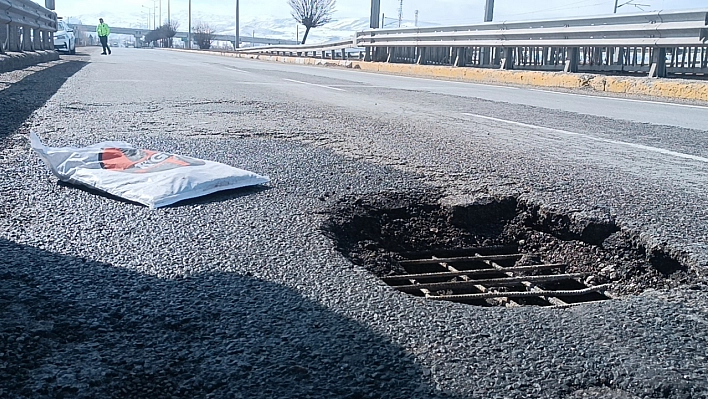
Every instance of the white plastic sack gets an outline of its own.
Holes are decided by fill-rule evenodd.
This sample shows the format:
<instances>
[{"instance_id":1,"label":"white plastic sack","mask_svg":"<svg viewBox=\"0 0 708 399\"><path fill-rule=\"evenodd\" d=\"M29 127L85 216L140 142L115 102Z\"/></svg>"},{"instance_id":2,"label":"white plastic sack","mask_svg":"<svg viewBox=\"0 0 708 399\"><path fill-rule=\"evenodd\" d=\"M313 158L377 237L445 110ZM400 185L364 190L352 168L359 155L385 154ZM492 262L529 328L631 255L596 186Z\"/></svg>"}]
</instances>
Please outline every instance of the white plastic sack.
<instances>
[{"instance_id":1,"label":"white plastic sack","mask_svg":"<svg viewBox=\"0 0 708 399\"><path fill-rule=\"evenodd\" d=\"M31 146L60 180L74 184L83 185L132 201L154 208L166 206L183 200L206 195L219 191L261 184L269 182L268 177L219 163L143 149L138 149L125 142L104 142L81 148L66 147L56 148L45 146L35 133L30 133Z\"/></svg>"}]
</instances>

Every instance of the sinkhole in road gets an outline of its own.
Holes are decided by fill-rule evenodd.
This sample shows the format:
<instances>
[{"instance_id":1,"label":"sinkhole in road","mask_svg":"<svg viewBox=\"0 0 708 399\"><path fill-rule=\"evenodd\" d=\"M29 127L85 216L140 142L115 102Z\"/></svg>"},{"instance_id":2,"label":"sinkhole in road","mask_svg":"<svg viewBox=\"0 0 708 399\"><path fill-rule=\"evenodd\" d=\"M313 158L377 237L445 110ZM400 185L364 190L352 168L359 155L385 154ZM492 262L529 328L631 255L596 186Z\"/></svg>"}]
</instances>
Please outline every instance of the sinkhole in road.
<instances>
[{"instance_id":1,"label":"sinkhole in road","mask_svg":"<svg viewBox=\"0 0 708 399\"><path fill-rule=\"evenodd\" d=\"M487 197L451 203L438 195L427 193L387 193L376 195L343 198L331 211L323 230L336 242L338 250L354 263L364 267L398 291L435 300L446 300L484 306L516 306L521 305L562 306L609 299L613 297L640 293L649 288L672 288L692 281L687 268L676 259L661 250L648 250L637 237L621 230L610 217L586 212L557 213L514 197Z\"/></svg>"}]
</instances>

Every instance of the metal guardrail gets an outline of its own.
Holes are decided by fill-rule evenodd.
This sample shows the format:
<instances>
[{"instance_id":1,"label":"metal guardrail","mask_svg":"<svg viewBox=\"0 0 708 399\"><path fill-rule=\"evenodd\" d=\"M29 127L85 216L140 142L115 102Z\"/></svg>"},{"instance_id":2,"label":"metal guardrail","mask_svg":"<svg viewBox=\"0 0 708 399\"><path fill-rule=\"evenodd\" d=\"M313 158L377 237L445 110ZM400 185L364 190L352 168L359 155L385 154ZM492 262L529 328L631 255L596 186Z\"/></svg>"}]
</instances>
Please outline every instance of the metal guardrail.
<instances>
[{"instance_id":1,"label":"metal guardrail","mask_svg":"<svg viewBox=\"0 0 708 399\"><path fill-rule=\"evenodd\" d=\"M312 52L312 57L316 57L319 52L322 58L327 58L328 51L331 59L347 59L352 58L352 53L356 53L356 57L363 59L363 49L357 46L355 40L349 40L335 41L326 43L303 45L276 45L245 48L236 50L237 53L252 54L266 53L269 54L297 56L308 56Z\"/></svg>"},{"instance_id":2,"label":"metal guardrail","mask_svg":"<svg viewBox=\"0 0 708 399\"><path fill-rule=\"evenodd\" d=\"M669 74L708 74L708 9L701 10L658 12L570 19L509 22L491 22L461 26L366 30L358 33L352 42L336 42L304 46L273 46L261 47L244 52L300 54L317 56L321 52L323 58L348 58L346 49L363 48L365 61L492 68L579 72L612 72L647 73L654 77L665 77Z\"/></svg>"},{"instance_id":3,"label":"metal guardrail","mask_svg":"<svg viewBox=\"0 0 708 399\"><path fill-rule=\"evenodd\" d=\"M0 53L29 51L53 49L53 33L57 31L57 14L29 0L0 0Z\"/></svg>"},{"instance_id":4,"label":"metal guardrail","mask_svg":"<svg viewBox=\"0 0 708 399\"><path fill-rule=\"evenodd\" d=\"M648 72L650 76L665 77L669 73L708 74L708 53L705 42L708 37L708 10L642 13L627 15L557 20L491 23L436 28L371 30L357 33L357 43L367 49L367 60L461 66L498 67L505 69L534 69L573 72Z\"/></svg>"}]
</instances>

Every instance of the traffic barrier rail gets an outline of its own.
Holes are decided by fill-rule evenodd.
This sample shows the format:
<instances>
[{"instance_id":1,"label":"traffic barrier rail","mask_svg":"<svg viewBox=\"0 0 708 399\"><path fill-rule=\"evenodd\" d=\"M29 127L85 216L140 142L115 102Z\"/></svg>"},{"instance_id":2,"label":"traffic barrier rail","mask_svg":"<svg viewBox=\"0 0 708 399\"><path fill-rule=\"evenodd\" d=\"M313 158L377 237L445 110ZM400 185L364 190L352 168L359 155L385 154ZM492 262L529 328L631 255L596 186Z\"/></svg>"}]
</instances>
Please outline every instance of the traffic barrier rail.
<instances>
[{"instance_id":1,"label":"traffic barrier rail","mask_svg":"<svg viewBox=\"0 0 708 399\"><path fill-rule=\"evenodd\" d=\"M57 30L57 14L30 0L0 0L0 53L42 50L53 50L53 35Z\"/></svg>"},{"instance_id":2,"label":"traffic barrier rail","mask_svg":"<svg viewBox=\"0 0 708 399\"><path fill-rule=\"evenodd\" d=\"M474 25L388 29L374 29L357 32L354 40L302 46L267 46L239 50L245 53L295 54L347 59L352 52L359 52L359 57L367 61L429 65L578 72L648 73L653 77L665 77L669 74L700 75L708 74L708 9L683 11L657 12L566 19L510 22L487 22Z\"/></svg>"},{"instance_id":3,"label":"traffic barrier rail","mask_svg":"<svg viewBox=\"0 0 708 399\"><path fill-rule=\"evenodd\" d=\"M463 26L370 30L357 33L357 44L366 48L366 60L441 65L491 67L506 69L531 69L573 72L649 72L650 76L665 77L670 73L703 74L708 73L708 53L705 42L708 37L708 10L658 12L571 19L511 22L492 22Z\"/></svg>"},{"instance_id":4,"label":"traffic barrier rail","mask_svg":"<svg viewBox=\"0 0 708 399\"><path fill-rule=\"evenodd\" d=\"M295 45L275 45L244 48L236 50L237 53L248 54L265 54L297 56L308 56L312 53L312 57L317 57L321 53L321 58L338 59L347 59L354 58L353 53L359 59L364 59L363 48L358 47L354 40L350 39L317 44Z\"/></svg>"}]
</instances>

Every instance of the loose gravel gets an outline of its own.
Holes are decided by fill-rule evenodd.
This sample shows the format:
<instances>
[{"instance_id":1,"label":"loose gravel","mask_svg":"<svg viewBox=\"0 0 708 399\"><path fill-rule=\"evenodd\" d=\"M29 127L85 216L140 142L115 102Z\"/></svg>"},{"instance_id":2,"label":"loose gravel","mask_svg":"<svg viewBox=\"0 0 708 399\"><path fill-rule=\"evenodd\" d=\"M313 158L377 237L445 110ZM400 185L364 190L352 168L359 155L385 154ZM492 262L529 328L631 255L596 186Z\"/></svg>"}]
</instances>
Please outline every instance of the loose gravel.
<instances>
[{"instance_id":1,"label":"loose gravel","mask_svg":"<svg viewBox=\"0 0 708 399\"><path fill-rule=\"evenodd\" d=\"M683 286L562 310L532 308L492 309L426 301L393 291L368 271L345 258L324 229L338 201L346 198L426 192L441 199L478 193L504 195L509 192L551 207L588 207L587 200L613 211L622 229L639 230L644 244L686 254L679 259L693 271L702 268L700 247L687 242L703 222L685 220L685 239L655 233L678 215L662 216L648 228L640 217L634 226L623 222L646 209L628 206L634 194L583 192L597 175L659 196L673 189L660 181L634 182L608 169L590 173L563 151L553 165L512 140L494 136L498 127L479 127L466 138L453 133L445 122L429 132L430 115L411 116L403 123L390 113L395 99L387 95L373 118L362 121L357 108L326 104L334 94L298 93L296 102L286 89L254 85L237 91L217 66L206 66L184 55L126 51L109 60L58 62L16 81L0 74L7 87L0 91L2 106L19 102L30 109L2 124L0 151L0 347L0 398L61 397L425 398L438 397L463 398L708 397L707 291L703 285ZM81 145L117 138L145 147L223 162L271 176L273 183L263 188L229 191L156 211L58 183L30 150L25 136L33 128L49 145ZM159 71L146 68L148 57L162 57L168 64ZM174 60L200 68L201 73L187 76ZM56 94L45 102L34 94L50 87ZM140 83L129 83L137 69L145 75ZM682 210L690 196L675 200ZM470 146L470 138L488 139Z\"/></svg>"}]
</instances>

